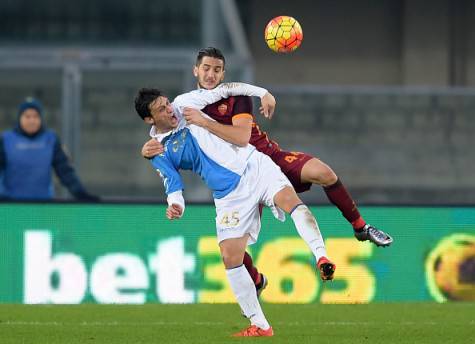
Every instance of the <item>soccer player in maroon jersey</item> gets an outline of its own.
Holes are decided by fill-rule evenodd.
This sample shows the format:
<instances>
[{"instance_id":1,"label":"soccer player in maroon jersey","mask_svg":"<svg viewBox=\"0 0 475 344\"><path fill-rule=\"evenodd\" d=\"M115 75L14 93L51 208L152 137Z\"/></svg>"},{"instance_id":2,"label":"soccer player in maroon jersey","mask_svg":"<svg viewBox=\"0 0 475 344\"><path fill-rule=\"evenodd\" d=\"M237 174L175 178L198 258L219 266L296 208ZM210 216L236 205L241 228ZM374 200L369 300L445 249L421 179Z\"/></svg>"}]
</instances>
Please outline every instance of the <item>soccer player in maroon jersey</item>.
<instances>
[{"instance_id":1,"label":"soccer player in maroon jersey","mask_svg":"<svg viewBox=\"0 0 475 344\"><path fill-rule=\"evenodd\" d=\"M369 224L364 220L351 196L333 170L322 161L310 155L299 152L290 152L282 150L277 143L269 138L266 133L261 131L256 123L252 114L252 102L249 96L237 96L221 100L206 107L203 112L216 121L211 121L202 117L198 111L185 112L185 116L188 122L201 126L225 140L238 145L250 143L263 153L269 156L281 169L288 178L297 192L303 192L309 190L313 183L322 186L330 202L337 207L348 222L352 225L355 237L360 241L370 241L379 246L389 246L393 240L389 235ZM225 59L223 55L218 49L211 47L198 51L196 63L193 72L198 82L198 88L213 89L224 80L225 70ZM264 288L267 282L264 275L260 274L252 263L252 258L246 253L244 263L255 283L258 294ZM160 143L155 140L150 140L142 147L142 156L150 158L163 152L163 148ZM271 119L273 111L268 112L261 108L261 113ZM251 134L247 136L243 134L249 126L252 126Z\"/></svg>"}]
</instances>

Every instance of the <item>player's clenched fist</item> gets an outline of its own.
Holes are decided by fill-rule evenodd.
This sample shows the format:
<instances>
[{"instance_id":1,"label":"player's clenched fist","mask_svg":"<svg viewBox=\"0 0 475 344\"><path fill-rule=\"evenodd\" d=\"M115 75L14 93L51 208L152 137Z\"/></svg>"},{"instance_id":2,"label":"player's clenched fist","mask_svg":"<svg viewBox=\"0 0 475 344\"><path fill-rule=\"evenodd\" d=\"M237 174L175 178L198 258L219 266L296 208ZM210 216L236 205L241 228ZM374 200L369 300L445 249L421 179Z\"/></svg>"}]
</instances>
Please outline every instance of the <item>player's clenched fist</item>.
<instances>
[{"instance_id":1,"label":"player's clenched fist","mask_svg":"<svg viewBox=\"0 0 475 344\"><path fill-rule=\"evenodd\" d=\"M166 217L170 220L172 220L180 218L182 216L183 210L181 206L177 204L173 204L169 206L166 211Z\"/></svg>"}]
</instances>

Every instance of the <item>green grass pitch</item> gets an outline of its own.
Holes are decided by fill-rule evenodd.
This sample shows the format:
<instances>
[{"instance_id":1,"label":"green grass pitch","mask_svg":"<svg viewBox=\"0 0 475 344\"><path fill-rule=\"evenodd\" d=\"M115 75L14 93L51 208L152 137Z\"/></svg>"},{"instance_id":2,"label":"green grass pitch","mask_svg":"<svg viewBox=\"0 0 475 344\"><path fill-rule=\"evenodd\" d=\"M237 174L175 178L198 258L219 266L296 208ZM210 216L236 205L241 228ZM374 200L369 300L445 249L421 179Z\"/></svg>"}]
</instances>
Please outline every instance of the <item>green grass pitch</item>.
<instances>
[{"instance_id":1,"label":"green grass pitch","mask_svg":"<svg viewBox=\"0 0 475 344\"><path fill-rule=\"evenodd\" d=\"M365 305L278 305L264 304L264 310L275 331L274 338L242 339L230 338L231 334L247 326L247 320L241 317L238 306L233 304L223 305L163 305L153 304L138 306L104 305L81 305L77 306L63 305L0 305L0 344L19 343L51 344L60 343L103 343L107 344L120 343L204 343L235 343L255 341L292 344L355 343L475 343L475 303L452 303L446 304L424 303L381 303Z\"/></svg>"}]
</instances>

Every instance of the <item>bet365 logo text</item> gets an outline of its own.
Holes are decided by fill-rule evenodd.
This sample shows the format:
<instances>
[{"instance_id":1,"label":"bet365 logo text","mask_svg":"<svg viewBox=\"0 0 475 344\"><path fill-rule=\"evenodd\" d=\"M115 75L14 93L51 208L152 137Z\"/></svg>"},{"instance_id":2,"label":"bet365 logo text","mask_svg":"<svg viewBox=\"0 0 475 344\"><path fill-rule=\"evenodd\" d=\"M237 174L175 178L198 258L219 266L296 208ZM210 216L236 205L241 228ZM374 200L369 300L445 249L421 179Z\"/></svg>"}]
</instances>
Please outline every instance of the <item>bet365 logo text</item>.
<instances>
[{"instance_id":1,"label":"bet365 logo text","mask_svg":"<svg viewBox=\"0 0 475 344\"><path fill-rule=\"evenodd\" d=\"M24 271L23 298L25 303L50 303L73 304L84 302L141 304L147 302L176 303L218 303L235 302L226 277L224 267L220 259L216 238L207 236L199 238L195 252L185 252L185 238L180 236L157 240L154 251L135 253L127 252L127 246L120 252L112 252L88 258L74 252L64 252L55 242L51 232L44 230L29 230L24 232ZM316 273L308 248L299 237L280 237L265 243L254 253L256 266L266 274L271 282L261 297L264 302L279 303L309 303L313 302L332 303L369 303L375 296L376 280L374 274L363 262L372 257L373 246L355 242L353 238L331 238L326 241L326 246L338 268L334 288L323 286Z\"/></svg>"}]
</instances>

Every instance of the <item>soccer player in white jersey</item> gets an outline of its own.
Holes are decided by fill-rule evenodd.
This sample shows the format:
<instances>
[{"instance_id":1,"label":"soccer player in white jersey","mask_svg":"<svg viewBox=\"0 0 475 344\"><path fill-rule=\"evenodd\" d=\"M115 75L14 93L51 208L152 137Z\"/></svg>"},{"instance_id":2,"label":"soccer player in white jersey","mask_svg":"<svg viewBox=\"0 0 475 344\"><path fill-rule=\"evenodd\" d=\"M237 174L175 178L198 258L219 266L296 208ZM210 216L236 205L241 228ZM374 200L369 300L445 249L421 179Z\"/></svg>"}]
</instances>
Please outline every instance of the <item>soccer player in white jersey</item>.
<instances>
[{"instance_id":1,"label":"soccer player in white jersey","mask_svg":"<svg viewBox=\"0 0 475 344\"><path fill-rule=\"evenodd\" d=\"M247 245L257 242L260 229L259 203L270 207L275 217L282 221L286 220L283 211L290 215L299 234L309 247L316 259L318 269L323 280L332 280L336 266L328 260L323 240L316 221L309 209L301 201L287 178L269 157L259 152L250 144L241 147L227 142L198 125L186 123L183 113L197 112L202 108L224 97L239 95L259 96L264 102L274 98L264 89L240 83L222 85L212 90L197 90L177 97L172 104L158 89L141 89L135 100L135 108L140 117L148 124L152 125L151 136L160 141L164 145L165 151L152 159L152 164L162 177L164 182L168 205L166 216L171 220L179 218L184 214L185 204L182 193L183 185L179 169L191 170L200 175L208 187L212 190L217 214L216 218L217 236L228 280L244 315L250 320L251 325L234 336L273 336L273 330L264 315L257 297L254 284L247 270L243 265L243 257Z\"/></svg>"}]
</instances>

